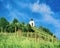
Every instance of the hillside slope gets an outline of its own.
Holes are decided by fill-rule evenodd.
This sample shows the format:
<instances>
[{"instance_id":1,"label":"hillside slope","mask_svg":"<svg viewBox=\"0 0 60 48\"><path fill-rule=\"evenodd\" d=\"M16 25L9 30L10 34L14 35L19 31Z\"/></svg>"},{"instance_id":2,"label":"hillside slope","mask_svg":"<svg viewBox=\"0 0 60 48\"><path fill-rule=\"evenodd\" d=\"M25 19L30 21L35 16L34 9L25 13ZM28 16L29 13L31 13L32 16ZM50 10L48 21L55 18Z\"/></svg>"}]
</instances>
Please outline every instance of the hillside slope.
<instances>
[{"instance_id":1,"label":"hillside slope","mask_svg":"<svg viewBox=\"0 0 60 48\"><path fill-rule=\"evenodd\" d=\"M31 28L35 31L36 35L36 37L40 39L41 41L41 39L47 41L54 42L58 40L55 35L52 35L47 32L44 31L38 28L34 27Z\"/></svg>"},{"instance_id":2,"label":"hillside slope","mask_svg":"<svg viewBox=\"0 0 60 48\"><path fill-rule=\"evenodd\" d=\"M45 34L43 34L42 32L40 34L36 32L37 34L39 34L40 37L39 41L38 40L35 40L35 38L29 37L29 38L25 36L20 36L20 34L19 34L20 32L16 32L16 33L0 33L0 48L60 48L60 43L55 41L54 42L47 41L48 39L45 40L45 37L43 36L42 38L41 35L43 34L44 36ZM30 35L31 33L34 34L34 33L30 32ZM45 35L50 36L48 34ZM25 33L23 32L24 35ZM51 36L51 38L53 37ZM43 38L44 37L44 39ZM29 32L28 33L29 33ZM26 34L27 35L27 34ZM38 39L38 38L37 38Z\"/></svg>"}]
</instances>

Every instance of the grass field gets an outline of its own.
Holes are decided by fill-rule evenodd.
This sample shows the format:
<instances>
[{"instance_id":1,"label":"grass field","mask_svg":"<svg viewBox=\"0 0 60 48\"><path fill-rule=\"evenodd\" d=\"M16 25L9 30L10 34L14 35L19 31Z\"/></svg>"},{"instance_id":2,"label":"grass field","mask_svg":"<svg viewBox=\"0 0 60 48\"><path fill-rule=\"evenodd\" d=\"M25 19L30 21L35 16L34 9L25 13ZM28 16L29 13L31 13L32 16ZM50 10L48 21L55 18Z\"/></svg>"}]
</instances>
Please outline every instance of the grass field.
<instances>
[{"instance_id":1,"label":"grass field","mask_svg":"<svg viewBox=\"0 0 60 48\"><path fill-rule=\"evenodd\" d=\"M41 40L37 39L36 41L35 38L30 38L18 35L17 33L0 33L0 48L60 48L60 43L58 42L52 42Z\"/></svg>"}]
</instances>

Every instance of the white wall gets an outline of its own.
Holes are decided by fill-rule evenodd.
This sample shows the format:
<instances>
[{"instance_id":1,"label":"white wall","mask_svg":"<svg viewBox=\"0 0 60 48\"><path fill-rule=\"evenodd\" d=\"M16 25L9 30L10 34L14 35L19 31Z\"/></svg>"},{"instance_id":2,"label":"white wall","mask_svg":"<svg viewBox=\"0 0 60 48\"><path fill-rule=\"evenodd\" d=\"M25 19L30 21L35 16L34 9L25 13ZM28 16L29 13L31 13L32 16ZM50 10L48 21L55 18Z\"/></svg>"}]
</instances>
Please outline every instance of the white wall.
<instances>
[{"instance_id":1,"label":"white wall","mask_svg":"<svg viewBox=\"0 0 60 48\"><path fill-rule=\"evenodd\" d=\"M29 23L32 27L32 22L33 24L33 28L35 25L34 21L30 21Z\"/></svg>"}]
</instances>

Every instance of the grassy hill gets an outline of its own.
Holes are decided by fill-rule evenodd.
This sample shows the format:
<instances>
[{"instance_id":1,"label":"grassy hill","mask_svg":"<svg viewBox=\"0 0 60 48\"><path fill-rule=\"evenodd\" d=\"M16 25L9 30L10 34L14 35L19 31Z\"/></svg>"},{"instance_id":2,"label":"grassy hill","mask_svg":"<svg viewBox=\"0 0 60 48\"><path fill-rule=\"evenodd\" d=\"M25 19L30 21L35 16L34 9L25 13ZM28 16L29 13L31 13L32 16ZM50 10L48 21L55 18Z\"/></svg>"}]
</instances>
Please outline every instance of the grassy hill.
<instances>
[{"instance_id":1,"label":"grassy hill","mask_svg":"<svg viewBox=\"0 0 60 48\"><path fill-rule=\"evenodd\" d=\"M40 38L46 41L57 41L57 39L55 35L52 34L54 33L51 34L42 30L38 28L35 27L33 28Z\"/></svg>"},{"instance_id":2,"label":"grassy hill","mask_svg":"<svg viewBox=\"0 0 60 48\"><path fill-rule=\"evenodd\" d=\"M10 23L4 18L0 18L0 48L60 48L60 40L59 42L55 35L53 35L52 31L51 33L49 29L42 27L38 28L34 27L32 27L28 24L23 23L25 22L21 23L17 21L19 20L15 19L14 19L12 23Z\"/></svg>"},{"instance_id":3,"label":"grassy hill","mask_svg":"<svg viewBox=\"0 0 60 48\"><path fill-rule=\"evenodd\" d=\"M40 30L40 29L33 27L34 30L35 30L35 32L20 32L20 31L18 31L14 33L0 33L0 48L60 48L60 43L57 41L56 37L53 36L47 33L42 30ZM33 36L36 35L36 38ZM27 34L28 34L28 37L27 37ZM30 35L32 35L31 37ZM36 40L37 39L37 40Z\"/></svg>"}]
</instances>

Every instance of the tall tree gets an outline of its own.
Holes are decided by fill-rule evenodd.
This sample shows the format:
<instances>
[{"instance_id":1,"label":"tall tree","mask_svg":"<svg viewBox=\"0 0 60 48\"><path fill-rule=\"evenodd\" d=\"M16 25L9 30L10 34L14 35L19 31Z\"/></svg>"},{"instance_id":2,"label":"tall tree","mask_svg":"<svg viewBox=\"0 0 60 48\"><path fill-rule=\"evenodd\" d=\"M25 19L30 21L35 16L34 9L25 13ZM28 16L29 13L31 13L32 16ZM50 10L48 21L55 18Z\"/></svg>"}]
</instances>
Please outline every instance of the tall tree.
<instances>
[{"instance_id":1,"label":"tall tree","mask_svg":"<svg viewBox=\"0 0 60 48\"><path fill-rule=\"evenodd\" d=\"M12 23L14 24L19 22L15 17Z\"/></svg>"},{"instance_id":2,"label":"tall tree","mask_svg":"<svg viewBox=\"0 0 60 48\"><path fill-rule=\"evenodd\" d=\"M1 19L0 17L0 29L3 28L3 30L6 29L6 28L9 23L3 16Z\"/></svg>"},{"instance_id":3,"label":"tall tree","mask_svg":"<svg viewBox=\"0 0 60 48\"><path fill-rule=\"evenodd\" d=\"M15 17L12 23L14 28L15 28L15 33L17 30L18 26L17 25L19 22Z\"/></svg>"}]
</instances>

